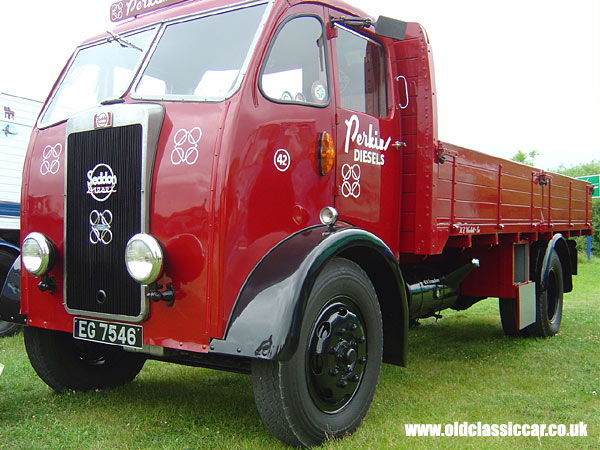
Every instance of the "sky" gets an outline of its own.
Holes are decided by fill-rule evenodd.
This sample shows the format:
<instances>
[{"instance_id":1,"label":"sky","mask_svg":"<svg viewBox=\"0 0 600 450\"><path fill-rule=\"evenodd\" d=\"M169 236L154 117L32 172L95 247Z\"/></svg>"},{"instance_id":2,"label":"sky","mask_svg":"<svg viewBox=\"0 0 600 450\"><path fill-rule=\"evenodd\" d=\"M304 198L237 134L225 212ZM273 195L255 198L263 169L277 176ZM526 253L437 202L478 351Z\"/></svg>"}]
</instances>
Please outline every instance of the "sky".
<instances>
[{"instance_id":1,"label":"sky","mask_svg":"<svg viewBox=\"0 0 600 450\"><path fill-rule=\"evenodd\" d=\"M546 169L581 164L600 159L600 6L600 0L504 0L500 2L472 0L346 0L376 17L381 14L401 20L420 22L427 31L434 55L438 108L438 135L442 141L508 158L520 150L527 152L538 150L534 165ZM0 92L44 100L65 63L77 45L86 38L112 28L109 18L109 9L114 0L4 0L0 15L0 31L4 48L0 62Z\"/></svg>"}]
</instances>

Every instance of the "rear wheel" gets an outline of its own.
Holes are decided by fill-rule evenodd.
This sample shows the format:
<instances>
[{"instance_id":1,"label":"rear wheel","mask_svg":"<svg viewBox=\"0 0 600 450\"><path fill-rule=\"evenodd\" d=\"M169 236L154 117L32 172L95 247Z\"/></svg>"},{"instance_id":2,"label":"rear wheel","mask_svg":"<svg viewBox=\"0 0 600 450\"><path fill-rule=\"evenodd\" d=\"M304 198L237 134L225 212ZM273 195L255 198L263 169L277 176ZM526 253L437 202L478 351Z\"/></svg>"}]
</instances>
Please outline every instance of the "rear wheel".
<instances>
[{"instance_id":1,"label":"rear wheel","mask_svg":"<svg viewBox=\"0 0 600 450\"><path fill-rule=\"evenodd\" d=\"M499 308L503 332L506 336L517 337L524 336L523 331L518 329L517 324L517 316L518 312L517 305L517 298L499 298Z\"/></svg>"},{"instance_id":2,"label":"rear wheel","mask_svg":"<svg viewBox=\"0 0 600 450\"><path fill-rule=\"evenodd\" d=\"M545 291L541 291L541 275L538 275L536 281L536 321L532 324L522 330L518 330L517 325L517 299L505 298L499 299L499 305L502 327L505 335L516 337L522 336L545 337L549 337L555 335L559 330L562 318L563 298L564 289L562 267L557 253L553 250L549 262L546 282L547 286Z\"/></svg>"},{"instance_id":3,"label":"rear wheel","mask_svg":"<svg viewBox=\"0 0 600 450\"><path fill-rule=\"evenodd\" d=\"M548 266L548 271L545 291L541 292L541 284L536 284L536 322L526 329L531 336L538 337L547 337L555 335L559 331L562 318L563 300L564 287L562 267L557 254L553 249Z\"/></svg>"},{"instance_id":4,"label":"rear wheel","mask_svg":"<svg viewBox=\"0 0 600 450\"><path fill-rule=\"evenodd\" d=\"M367 412L375 391L382 359L382 327L381 314L376 293L366 273L354 262L338 257L327 265L317 279L310 295L302 322L298 349L289 361L254 360L252 364L252 382L257 408L266 427L279 439L294 446L312 447L320 444L329 437L339 437L353 432L360 424Z\"/></svg>"},{"instance_id":5,"label":"rear wheel","mask_svg":"<svg viewBox=\"0 0 600 450\"><path fill-rule=\"evenodd\" d=\"M32 327L24 327L24 338L26 350L33 368L43 381L56 391L61 392L67 390L83 391L107 388L127 383L134 379L145 363L145 357L139 354L128 352L119 347L78 340L74 339L69 333Z\"/></svg>"}]
</instances>

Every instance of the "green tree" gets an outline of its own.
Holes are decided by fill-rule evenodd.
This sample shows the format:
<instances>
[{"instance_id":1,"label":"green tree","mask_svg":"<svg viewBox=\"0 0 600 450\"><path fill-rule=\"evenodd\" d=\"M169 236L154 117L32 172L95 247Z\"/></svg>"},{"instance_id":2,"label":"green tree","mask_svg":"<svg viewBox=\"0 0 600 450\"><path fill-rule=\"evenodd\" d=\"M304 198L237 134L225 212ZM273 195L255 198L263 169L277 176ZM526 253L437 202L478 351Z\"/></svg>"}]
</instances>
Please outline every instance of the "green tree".
<instances>
[{"instance_id":1,"label":"green tree","mask_svg":"<svg viewBox=\"0 0 600 450\"><path fill-rule=\"evenodd\" d=\"M593 160L589 163L581 164L567 167L563 164L559 165L559 167L553 171L559 173L573 177L577 177L589 175L593 175L600 174L600 160Z\"/></svg>"},{"instance_id":2,"label":"green tree","mask_svg":"<svg viewBox=\"0 0 600 450\"><path fill-rule=\"evenodd\" d=\"M512 157L510 158L511 160L531 166L533 166L535 157L539 154L537 150L532 150L531 152L527 153L523 152L522 150L518 150L516 154Z\"/></svg>"}]
</instances>

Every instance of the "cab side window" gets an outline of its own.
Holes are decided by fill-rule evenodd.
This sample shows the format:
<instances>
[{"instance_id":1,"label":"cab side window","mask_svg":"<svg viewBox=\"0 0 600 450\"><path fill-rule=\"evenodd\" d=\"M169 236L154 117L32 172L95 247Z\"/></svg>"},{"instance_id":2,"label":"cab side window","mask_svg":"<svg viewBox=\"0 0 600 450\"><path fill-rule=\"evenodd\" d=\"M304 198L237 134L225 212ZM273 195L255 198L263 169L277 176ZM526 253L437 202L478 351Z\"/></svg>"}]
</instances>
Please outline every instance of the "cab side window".
<instances>
[{"instance_id":1,"label":"cab side window","mask_svg":"<svg viewBox=\"0 0 600 450\"><path fill-rule=\"evenodd\" d=\"M373 116L383 118L387 116L387 102L385 72L385 54L383 48L380 44L344 27L338 26L339 32L336 40L337 54L338 80L342 108L365 113Z\"/></svg>"},{"instance_id":2,"label":"cab side window","mask_svg":"<svg viewBox=\"0 0 600 450\"><path fill-rule=\"evenodd\" d=\"M259 86L264 95L271 100L284 103L294 103L310 105L326 105L329 101L329 91L327 69L326 40L322 22L314 16L300 16L291 19L280 28L270 49L260 77Z\"/></svg>"}]
</instances>

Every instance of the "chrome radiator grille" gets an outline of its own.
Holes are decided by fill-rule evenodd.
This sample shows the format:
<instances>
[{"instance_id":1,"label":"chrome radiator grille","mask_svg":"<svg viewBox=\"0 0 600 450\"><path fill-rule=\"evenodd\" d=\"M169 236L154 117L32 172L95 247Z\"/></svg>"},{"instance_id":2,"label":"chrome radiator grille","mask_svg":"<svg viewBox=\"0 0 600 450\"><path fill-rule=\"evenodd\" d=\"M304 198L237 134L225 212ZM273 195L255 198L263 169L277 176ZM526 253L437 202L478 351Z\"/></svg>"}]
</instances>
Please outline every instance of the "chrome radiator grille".
<instances>
[{"instance_id":1,"label":"chrome radiator grille","mask_svg":"<svg viewBox=\"0 0 600 450\"><path fill-rule=\"evenodd\" d=\"M141 288L128 274L124 262L125 245L131 236L141 231L142 215L141 209L142 171L142 125L127 125L73 133L68 136L67 151L65 252L65 279L66 306L68 310L90 312L94 315L115 315L135 318L140 315L143 307Z\"/></svg>"}]
</instances>

